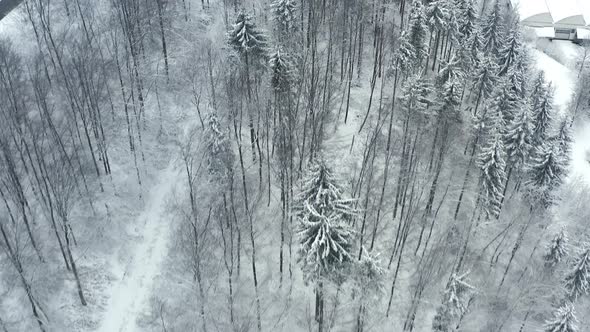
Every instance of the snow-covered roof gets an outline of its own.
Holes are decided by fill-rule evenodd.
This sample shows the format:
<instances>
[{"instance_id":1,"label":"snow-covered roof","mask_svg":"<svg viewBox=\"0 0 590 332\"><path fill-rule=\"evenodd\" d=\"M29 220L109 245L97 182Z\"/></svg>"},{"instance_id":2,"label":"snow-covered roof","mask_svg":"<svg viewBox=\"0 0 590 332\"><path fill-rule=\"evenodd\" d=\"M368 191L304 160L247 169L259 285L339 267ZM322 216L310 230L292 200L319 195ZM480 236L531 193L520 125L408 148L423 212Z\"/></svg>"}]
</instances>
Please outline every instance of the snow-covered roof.
<instances>
[{"instance_id":1,"label":"snow-covered roof","mask_svg":"<svg viewBox=\"0 0 590 332\"><path fill-rule=\"evenodd\" d=\"M590 28L590 1L586 0L511 0L512 5L518 9L523 25L535 27L579 28L584 27Z\"/></svg>"},{"instance_id":2,"label":"snow-covered roof","mask_svg":"<svg viewBox=\"0 0 590 332\"><path fill-rule=\"evenodd\" d=\"M582 7L578 4L578 0L545 0L548 8L554 21L554 25L560 27L572 27L585 26L586 24L582 10Z\"/></svg>"},{"instance_id":3,"label":"snow-covered roof","mask_svg":"<svg viewBox=\"0 0 590 332\"><path fill-rule=\"evenodd\" d=\"M521 0L517 1L522 23L529 26L545 26L552 25L554 21L550 11L545 1L546 0Z\"/></svg>"}]
</instances>

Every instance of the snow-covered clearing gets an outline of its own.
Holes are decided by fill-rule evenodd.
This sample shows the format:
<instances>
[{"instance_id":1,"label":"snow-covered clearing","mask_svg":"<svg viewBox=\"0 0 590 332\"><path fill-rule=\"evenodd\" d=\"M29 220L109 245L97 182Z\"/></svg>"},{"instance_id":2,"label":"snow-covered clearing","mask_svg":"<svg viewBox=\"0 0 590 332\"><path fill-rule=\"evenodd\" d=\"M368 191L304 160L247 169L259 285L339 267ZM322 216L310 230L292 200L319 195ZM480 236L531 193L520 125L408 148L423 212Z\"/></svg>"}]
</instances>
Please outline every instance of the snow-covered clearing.
<instances>
[{"instance_id":1,"label":"snow-covered clearing","mask_svg":"<svg viewBox=\"0 0 590 332\"><path fill-rule=\"evenodd\" d=\"M160 265L166 255L170 236L169 220L166 216L167 197L171 194L177 182L177 173L172 161L169 166L161 172L158 182L151 190L146 203L146 209L139 217L139 226L132 231L137 232L141 239L133 252L128 253L127 257L120 259L125 263L121 265L115 265L114 269L118 279L111 291L110 300L103 318L103 322L99 330L104 332L137 331L136 320L137 316L145 311L151 294L153 281L160 271Z\"/></svg>"}]
</instances>

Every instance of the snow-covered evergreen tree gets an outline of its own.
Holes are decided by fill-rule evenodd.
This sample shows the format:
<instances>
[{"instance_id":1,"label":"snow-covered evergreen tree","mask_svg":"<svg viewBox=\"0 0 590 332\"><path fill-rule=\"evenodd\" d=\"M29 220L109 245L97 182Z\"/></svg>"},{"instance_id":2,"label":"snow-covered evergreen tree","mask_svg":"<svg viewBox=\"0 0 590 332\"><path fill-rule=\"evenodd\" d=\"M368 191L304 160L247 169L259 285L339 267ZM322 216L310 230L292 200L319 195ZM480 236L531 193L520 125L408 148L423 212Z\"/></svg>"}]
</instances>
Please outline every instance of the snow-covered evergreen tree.
<instances>
[{"instance_id":1,"label":"snow-covered evergreen tree","mask_svg":"<svg viewBox=\"0 0 590 332\"><path fill-rule=\"evenodd\" d=\"M502 35L503 28L502 23L502 18L501 5L499 0L496 0L490 12L484 20L481 30L482 31L483 49L486 54L491 54L497 56L501 45L503 40Z\"/></svg>"},{"instance_id":2,"label":"snow-covered evergreen tree","mask_svg":"<svg viewBox=\"0 0 590 332\"><path fill-rule=\"evenodd\" d=\"M435 82L438 87L443 87L448 81L457 80L461 80L464 76L462 59L457 55L455 53L448 61L444 60L440 60L442 65L440 70L436 77Z\"/></svg>"},{"instance_id":3,"label":"snow-covered evergreen tree","mask_svg":"<svg viewBox=\"0 0 590 332\"><path fill-rule=\"evenodd\" d=\"M474 291L476 288L469 284L466 278L469 272L459 275L453 273L445 290L442 305L437 310L432 326L433 332L448 332L454 330L458 319L467 309L468 300L470 293Z\"/></svg>"},{"instance_id":4,"label":"snow-covered evergreen tree","mask_svg":"<svg viewBox=\"0 0 590 332\"><path fill-rule=\"evenodd\" d=\"M299 190L294 199L294 209L299 222L297 228L300 245L299 252L300 260L306 281L312 281L316 282L322 279L337 279L344 268L351 260L354 233L351 223L356 212L353 206L353 200L344 198L343 190L332 172L322 160L311 165L308 172L301 182Z\"/></svg>"},{"instance_id":5,"label":"snow-covered evergreen tree","mask_svg":"<svg viewBox=\"0 0 590 332\"><path fill-rule=\"evenodd\" d=\"M410 42L409 37L406 31L402 31L401 35L399 39L399 45L397 49L394 54L395 67L405 73L409 73L416 62L417 56L413 46Z\"/></svg>"},{"instance_id":6,"label":"snow-covered evergreen tree","mask_svg":"<svg viewBox=\"0 0 590 332\"><path fill-rule=\"evenodd\" d=\"M503 42L502 47L499 52L498 57L498 61L500 68L499 75L503 75L507 74L511 67L514 66L521 52L522 46L522 39L519 25L516 22L512 28L511 28Z\"/></svg>"},{"instance_id":7,"label":"snow-covered evergreen tree","mask_svg":"<svg viewBox=\"0 0 590 332\"><path fill-rule=\"evenodd\" d=\"M474 79L473 88L476 93L476 109L482 100L482 99L486 99L490 96L496 85L497 79L496 72L497 74L497 66L494 60L491 59L491 58L480 53L478 57L480 60L474 74Z\"/></svg>"},{"instance_id":8,"label":"snow-covered evergreen tree","mask_svg":"<svg viewBox=\"0 0 590 332\"><path fill-rule=\"evenodd\" d=\"M460 86L459 81L457 78L447 81L439 91L438 102L438 116L439 120L442 123L450 121L453 122L461 122L461 116L459 112L459 106L461 102Z\"/></svg>"},{"instance_id":9,"label":"snow-covered evergreen tree","mask_svg":"<svg viewBox=\"0 0 590 332\"><path fill-rule=\"evenodd\" d=\"M428 32L427 22L425 14L425 10L421 0L413 0L409 16L409 24L407 30L407 37L408 43L412 45L413 53L415 57L413 60L414 65L419 65L420 63L428 54L427 36Z\"/></svg>"},{"instance_id":10,"label":"snow-covered evergreen tree","mask_svg":"<svg viewBox=\"0 0 590 332\"><path fill-rule=\"evenodd\" d=\"M548 89L543 70L542 72L541 70L533 82L532 87L530 93L530 98L533 109L537 108L542 98L544 98L547 93Z\"/></svg>"},{"instance_id":11,"label":"snow-covered evergreen tree","mask_svg":"<svg viewBox=\"0 0 590 332\"><path fill-rule=\"evenodd\" d=\"M271 55L269 59L269 65L271 72L271 85L276 92L281 93L285 93L290 91L293 83L293 66L289 58L280 48L276 48L278 49L273 53Z\"/></svg>"},{"instance_id":12,"label":"snow-covered evergreen tree","mask_svg":"<svg viewBox=\"0 0 590 332\"><path fill-rule=\"evenodd\" d=\"M222 126L215 112L210 112L207 117L205 130L204 134L205 144L207 152L206 158L207 162L207 168L209 173L212 177L212 181L221 186L222 187L226 185L230 179L234 161L234 156L229 139L228 139L226 130Z\"/></svg>"},{"instance_id":13,"label":"snow-covered evergreen tree","mask_svg":"<svg viewBox=\"0 0 590 332\"><path fill-rule=\"evenodd\" d=\"M585 243L579 251L573 261L572 268L566 276L565 279L565 285L567 292L569 298L573 301L584 295L588 295L590 292L590 244Z\"/></svg>"},{"instance_id":14,"label":"snow-covered evergreen tree","mask_svg":"<svg viewBox=\"0 0 590 332\"><path fill-rule=\"evenodd\" d=\"M564 172L564 165L559 153L555 145L550 143L545 143L535 148L530 160L529 165L530 180L529 183L539 187L545 187L554 188L561 184L562 176Z\"/></svg>"},{"instance_id":15,"label":"snow-covered evergreen tree","mask_svg":"<svg viewBox=\"0 0 590 332\"><path fill-rule=\"evenodd\" d=\"M458 5L457 3L459 18L458 16L459 29L462 39L469 39L476 30L476 25L478 18L477 12L473 0L462 0Z\"/></svg>"},{"instance_id":16,"label":"snow-covered evergreen tree","mask_svg":"<svg viewBox=\"0 0 590 332\"><path fill-rule=\"evenodd\" d=\"M559 233L558 232L547 246L547 250L544 256L545 266L549 268L554 268L568 253L567 247L568 243L568 238L564 228L562 228Z\"/></svg>"},{"instance_id":17,"label":"snow-covered evergreen tree","mask_svg":"<svg viewBox=\"0 0 590 332\"><path fill-rule=\"evenodd\" d=\"M296 21L296 13L297 7L296 0L274 0L271 5L275 20L279 27L281 34L286 35L293 32L297 28Z\"/></svg>"},{"instance_id":18,"label":"snow-covered evergreen tree","mask_svg":"<svg viewBox=\"0 0 590 332\"><path fill-rule=\"evenodd\" d=\"M555 311L552 319L546 321L543 332L578 332L577 323L577 319L575 315L575 309L572 303L566 303Z\"/></svg>"},{"instance_id":19,"label":"snow-covered evergreen tree","mask_svg":"<svg viewBox=\"0 0 590 332\"><path fill-rule=\"evenodd\" d=\"M487 217L498 217L500 212L503 195L504 187L506 183L506 175L505 171L506 165L506 154L504 145L502 140L501 129L497 120L496 123L492 129L482 147L478 157L477 164L481 171L481 176L482 192L485 205L485 210Z\"/></svg>"},{"instance_id":20,"label":"snow-covered evergreen tree","mask_svg":"<svg viewBox=\"0 0 590 332\"><path fill-rule=\"evenodd\" d=\"M378 299L383 292L385 271L379 259L379 254L372 253L363 248L361 258L355 263L353 271L354 288L353 292L359 300L359 307L357 317L357 331L363 331L368 312L368 308Z\"/></svg>"},{"instance_id":21,"label":"snow-covered evergreen tree","mask_svg":"<svg viewBox=\"0 0 590 332\"><path fill-rule=\"evenodd\" d=\"M528 179L526 182L529 188L528 197L546 207L554 203L556 198L554 195L557 188L561 185L566 167L565 163L562 157L554 143L544 143L534 148L527 166Z\"/></svg>"},{"instance_id":22,"label":"snow-covered evergreen tree","mask_svg":"<svg viewBox=\"0 0 590 332\"><path fill-rule=\"evenodd\" d=\"M533 109L534 129L534 137L535 145L537 145L547 141L549 131L550 131L554 115L553 114L553 90L550 85L547 91L541 96ZM538 91L542 91L540 88Z\"/></svg>"},{"instance_id":23,"label":"snow-covered evergreen tree","mask_svg":"<svg viewBox=\"0 0 590 332\"><path fill-rule=\"evenodd\" d=\"M515 95L519 97L519 99L524 100L525 98L527 87L527 81L529 73L528 63L530 59L526 48L523 48L521 52L517 56L513 65L509 67L508 71L506 75L511 84L511 87Z\"/></svg>"},{"instance_id":24,"label":"snow-covered evergreen tree","mask_svg":"<svg viewBox=\"0 0 590 332\"><path fill-rule=\"evenodd\" d=\"M430 103L429 95L431 94L432 88L428 79L419 75L411 75L406 81L402 87L399 99L401 100L402 106L405 111L410 113L406 115L417 117L423 116L425 111Z\"/></svg>"},{"instance_id":25,"label":"snow-covered evergreen tree","mask_svg":"<svg viewBox=\"0 0 590 332\"><path fill-rule=\"evenodd\" d=\"M254 64L264 60L266 56L266 51L267 45L266 38L253 21L250 16L244 13L239 13L234 24L232 25L232 29L228 34L229 44L243 57L251 64Z\"/></svg>"},{"instance_id":26,"label":"snow-covered evergreen tree","mask_svg":"<svg viewBox=\"0 0 590 332\"><path fill-rule=\"evenodd\" d=\"M571 122L572 120L567 117L560 122L556 135L552 137L552 139L558 147L559 152L566 166L570 164L571 158L571 147L573 142L571 126Z\"/></svg>"},{"instance_id":27,"label":"snow-covered evergreen tree","mask_svg":"<svg viewBox=\"0 0 590 332\"><path fill-rule=\"evenodd\" d=\"M529 105L524 105L520 110L520 112L508 126L504 135L504 139L508 160L513 167L525 165L528 159L531 149L531 145L533 132L533 128Z\"/></svg>"},{"instance_id":28,"label":"snow-covered evergreen tree","mask_svg":"<svg viewBox=\"0 0 590 332\"><path fill-rule=\"evenodd\" d=\"M450 10L448 6L447 0L434 0L429 3L426 8L426 18L430 27L434 31L445 31L448 27L449 20L450 16Z\"/></svg>"},{"instance_id":29,"label":"snow-covered evergreen tree","mask_svg":"<svg viewBox=\"0 0 590 332\"><path fill-rule=\"evenodd\" d=\"M490 97L488 104L488 110L493 112L502 116L502 120L506 123L510 123L514 119L515 115L518 105L518 99L514 92L510 83L507 79L501 78L498 82Z\"/></svg>"}]
</instances>

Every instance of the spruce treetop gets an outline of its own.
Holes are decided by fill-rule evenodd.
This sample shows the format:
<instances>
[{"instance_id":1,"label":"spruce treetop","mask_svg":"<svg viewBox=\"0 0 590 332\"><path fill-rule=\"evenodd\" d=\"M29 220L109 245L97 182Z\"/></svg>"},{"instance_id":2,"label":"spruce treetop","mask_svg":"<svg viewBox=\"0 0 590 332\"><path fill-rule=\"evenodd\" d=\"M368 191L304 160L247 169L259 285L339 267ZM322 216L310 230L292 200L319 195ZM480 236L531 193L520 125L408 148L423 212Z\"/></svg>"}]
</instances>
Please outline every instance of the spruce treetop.
<instances>
[{"instance_id":1,"label":"spruce treetop","mask_svg":"<svg viewBox=\"0 0 590 332\"><path fill-rule=\"evenodd\" d=\"M279 26L281 33L287 34L293 31L296 27L296 13L297 7L296 0L275 0L271 5L274 14L274 18Z\"/></svg>"},{"instance_id":2,"label":"spruce treetop","mask_svg":"<svg viewBox=\"0 0 590 332\"><path fill-rule=\"evenodd\" d=\"M208 171L212 176L212 180L218 184L226 185L229 180L230 172L233 167L234 157L228 137L217 116L214 112L210 112L207 117L204 135L205 135L205 143L207 151L207 167Z\"/></svg>"},{"instance_id":3,"label":"spruce treetop","mask_svg":"<svg viewBox=\"0 0 590 332\"><path fill-rule=\"evenodd\" d=\"M577 255L574 259L571 270L565 278L565 284L568 296L571 300L575 300L584 295L588 295L590 292L590 244L584 243L581 249L579 249Z\"/></svg>"},{"instance_id":4,"label":"spruce treetop","mask_svg":"<svg viewBox=\"0 0 590 332\"><path fill-rule=\"evenodd\" d=\"M478 19L477 13L474 5L473 0L466 0L459 4L458 3L459 19L459 32L464 39L470 38L476 29L476 23Z\"/></svg>"},{"instance_id":5,"label":"spruce treetop","mask_svg":"<svg viewBox=\"0 0 590 332\"><path fill-rule=\"evenodd\" d=\"M409 44L411 44L416 58L416 63L420 63L428 54L427 36L428 32L426 21L425 11L421 1L419 0L414 0L412 3L412 7L409 16L409 25L407 31L407 36Z\"/></svg>"},{"instance_id":6,"label":"spruce treetop","mask_svg":"<svg viewBox=\"0 0 590 332\"><path fill-rule=\"evenodd\" d=\"M290 91L293 81L293 66L289 58L289 56L284 53L280 47L275 50L269 57L269 66L271 70L271 85L276 92L280 93L284 93Z\"/></svg>"},{"instance_id":7,"label":"spruce treetop","mask_svg":"<svg viewBox=\"0 0 590 332\"><path fill-rule=\"evenodd\" d=\"M482 192L484 196L485 203L485 210L487 217L498 217L500 212L504 186L506 181L506 175L505 171L506 165L506 154L500 130L497 123L491 130L486 141L482 146L477 160L477 164L481 171L482 175Z\"/></svg>"},{"instance_id":8,"label":"spruce treetop","mask_svg":"<svg viewBox=\"0 0 590 332\"><path fill-rule=\"evenodd\" d=\"M577 319L575 315L575 311L574 307L572 303L566 303L554 312L554 317L546 322L544 328L544 332L578 332L577 323Z\"/></svg>"},{"instance_id":9,"label":"spruce treetop","mask_svg":"<svg viewBox=\"0 0 590 332\"><path fill-rule=\"evenodd\" d=\"M253 58L252 60L260 60L266 58L266 51L267 43L266 38L253 21L250 16L242 12L238 14L235 22L232 26L232 30L228 34L229 44L242 56Z\"/></svg>"},{"instance_id":10,"label":"spruce treetop","mask_svg":"<svg viewBox=\"0 0 590 332\"><path fill-rule=\"evenodd\" d=\"M350 223L356 214L353 204L355 200L343 198L343 192L335 177L322 160L311 165L308 172L301 182L298 194L294 198L294 209L299 222L297 229L300 244L299 257L307 281L316 281L323 278L330 278L334 280L338 280L342 272L352 260L351 252L353 244L354 231Z\"/></svg>"},{"instance_id":11,"label":"spruce treetop","mask_svg":"<svg viewBox=\"0 0 590 332\"><path fill-rule=\"evenodd\" d=\"M446 0L436 0L431 2L427 5L426 12L426 16L429 26L434 30L445 31L448 27L450 16L451 15L449 6Z\"/></svg>"},{"instance_id":12,"label":"spruce treetop","mask_svg":"<svg viewBox=\"0 0 590 332\"><path fill-rule=\"evenodd\" d=\"M551 241L547 246L547 250L544 256L545 264L548 268L554 268L568 253L567 247L568 243L568 238L564 228L562 228L554 237Z\"/></svg>"},{"instance_id":13,"label":"spruce treetop","mask_svg":"<svg viewBox=\"0 0 590 332\"><path fill-rule=\"evenodd\" d=\"M498 55L499 48L502 41L502 16L500 2L499 0L496 0L489 14L484 18L482 28L483 46L483 50L488 54Z\"/></svg>"},{"instance_id":14,"label":"spruce treetop","mask_svg":"<svg viewBox=\"0 0 590 332\"><path fill-rule=\"evenodd\" d=\"M528 104L521 107L520 112L508 126L504 139L509 160L514 165L523 165L527 162L532 145L533 128L531 116L530 105Z\"/></svg>"},{"instance_id":15,"label":"spruce treetop","mask_svg":"<svg viewBox=\"0 0 590 332\"><path fill-rule=\"evenodd\" d=\"M500 70L499 75L505 75L509 70L516 62L521 52L522 46L522 40L519 23L515 23L508 33L504 40L503 47L499 51L499 58Z\"/></svg>"}]
</instances>

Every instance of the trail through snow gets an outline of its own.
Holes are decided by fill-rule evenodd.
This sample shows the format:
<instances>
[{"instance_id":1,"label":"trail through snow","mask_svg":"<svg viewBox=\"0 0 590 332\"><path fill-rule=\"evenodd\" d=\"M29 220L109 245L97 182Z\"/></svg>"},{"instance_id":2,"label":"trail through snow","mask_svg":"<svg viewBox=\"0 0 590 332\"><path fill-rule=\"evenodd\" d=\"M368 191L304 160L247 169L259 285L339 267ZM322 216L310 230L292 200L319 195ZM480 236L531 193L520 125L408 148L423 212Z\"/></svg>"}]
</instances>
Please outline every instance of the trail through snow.
<instances>
[{"instance_id":1,"label":"trail through snow","mask_svg":"<svg viewBox=\"0 0 590 332\"><path fill-rule=\"evenodd\" d=\"M167 199L172 192L177 181L177 172L172 161L169 166L161 172L157 184L153 187L147 200L144 212L139 217L139 222L136 227L139 233L139 242L133 251L129 254L127 264L115 268L118 275L118 283L112 288L109 302L103 317L102 324L98 331L103 332L131 332L139 330L136 325L137 318L141 313L146 312L149 301L154 279L160 272L160 266L167 252L168 243L170 236L170 226L167 221L166 212Z\"/></svg>"}]
</instances>

